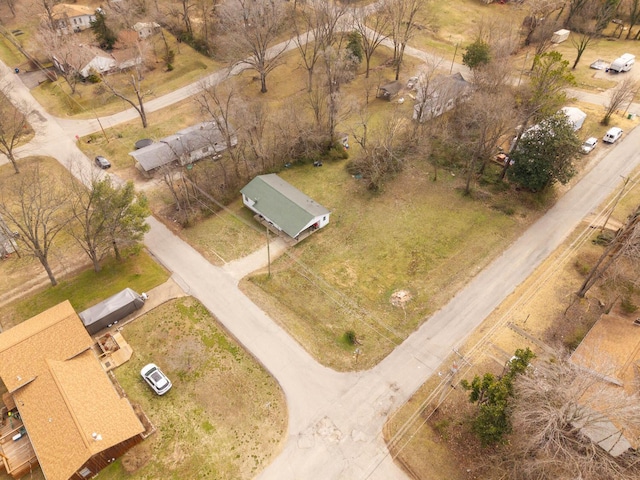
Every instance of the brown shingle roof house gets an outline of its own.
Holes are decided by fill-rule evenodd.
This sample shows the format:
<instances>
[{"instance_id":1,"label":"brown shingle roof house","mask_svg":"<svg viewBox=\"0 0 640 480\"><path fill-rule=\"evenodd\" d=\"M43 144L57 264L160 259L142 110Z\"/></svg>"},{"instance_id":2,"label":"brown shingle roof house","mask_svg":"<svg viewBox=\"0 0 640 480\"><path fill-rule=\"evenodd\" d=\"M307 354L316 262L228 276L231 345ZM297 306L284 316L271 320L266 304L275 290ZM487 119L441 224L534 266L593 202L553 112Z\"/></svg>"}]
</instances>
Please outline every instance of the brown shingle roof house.
<instances>
[{"instance_id":1,"label":"brown shingle roof house","mask_svg":"<svg viewBox=\"0 0 640 480\"><path fill-rule=\"evenodd\" d=\"M14 403L17 410L11 418L16 418L25 425L21 432L29 439L46 480L61 480L90 478L129 448L141 441L144 428L128 400L120 396L91 347L94 343L70 303L66 301L0 334L0 376L9 393L4 396L9 409ZM12 474L18 479L20 465L14 465ZM12 445L0 444L0 454L7 447ZM16 441L18 435L4 440Z\"/></svg>"}]
</instances>

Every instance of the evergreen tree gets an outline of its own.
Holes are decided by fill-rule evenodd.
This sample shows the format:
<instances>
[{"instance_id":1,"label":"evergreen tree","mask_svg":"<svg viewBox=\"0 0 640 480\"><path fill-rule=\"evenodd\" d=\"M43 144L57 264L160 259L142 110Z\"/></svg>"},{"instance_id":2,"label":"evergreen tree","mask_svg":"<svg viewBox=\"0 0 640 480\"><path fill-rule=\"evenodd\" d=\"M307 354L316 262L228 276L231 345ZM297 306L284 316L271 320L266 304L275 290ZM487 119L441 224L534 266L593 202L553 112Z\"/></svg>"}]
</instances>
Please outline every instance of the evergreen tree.
<instances>
[{"instance_id":1,"label":"evergreen tree","mask_svg":"<svg viewBox=\"0 0 640 480\"><path fill-rule=\"evenodd\" d=\"M95 20L90 23L93 32L102 49L108 50L112 49L117 40L117 35L107 26L105 13L101 10L96 10L95 15Z\"/></svg>"}]
</instances>

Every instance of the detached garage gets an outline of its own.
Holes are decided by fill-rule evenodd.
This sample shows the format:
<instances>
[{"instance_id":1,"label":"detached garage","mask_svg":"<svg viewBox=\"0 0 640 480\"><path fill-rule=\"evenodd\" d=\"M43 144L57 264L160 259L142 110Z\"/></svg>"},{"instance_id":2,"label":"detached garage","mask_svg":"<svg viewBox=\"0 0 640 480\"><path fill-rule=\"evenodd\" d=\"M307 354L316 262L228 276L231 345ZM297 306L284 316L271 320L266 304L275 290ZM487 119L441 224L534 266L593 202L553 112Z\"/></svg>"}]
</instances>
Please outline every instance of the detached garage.
<instances>
[{"instance_id":1,"label":"detached garage","mask_svg":"<svg viewBox=\"0 0 640 480\"><path fill-rule=\"evenodd\" d=\"M256 213L256 219L270 228L283 233L295 240L299 241L315 231L329 224L330 211L297 189L275 174L259 175L241 190L244 205Z\"/></svg>"},{"instance_id":2,"label":"detached garage","mask_svg":"<svg viewBox=\"0 0 640 480\"><path fill-rule=\"evenodd\" d=\"M78 314L87 331L90 335L94 335L103 329L108 327L122 319L131 313L139 309L144 305L146 297L140 295L131 289L127 288L82 312Z\"/></svg>"}]
</instances>

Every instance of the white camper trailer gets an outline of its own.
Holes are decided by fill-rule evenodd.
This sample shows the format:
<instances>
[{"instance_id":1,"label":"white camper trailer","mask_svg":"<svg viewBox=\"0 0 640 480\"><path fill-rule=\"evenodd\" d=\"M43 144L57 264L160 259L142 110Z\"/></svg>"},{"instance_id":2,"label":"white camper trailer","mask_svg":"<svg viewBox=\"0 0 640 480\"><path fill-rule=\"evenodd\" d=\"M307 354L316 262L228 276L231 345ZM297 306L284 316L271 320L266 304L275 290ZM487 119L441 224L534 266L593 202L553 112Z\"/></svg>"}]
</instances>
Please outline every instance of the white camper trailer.
<instances>
[{"instance_id":1,"label":"white camper trailer","mask_svg":"<svg viewBox=\"0 0 640 480\"><path fill-rule=\"evenodd\" d=\"M626 72L630 70L635 62L635 55L627 53L623 54L623 55L612 62L608 70L619 73L622 72Z\"/></svg>"}]
</instances>

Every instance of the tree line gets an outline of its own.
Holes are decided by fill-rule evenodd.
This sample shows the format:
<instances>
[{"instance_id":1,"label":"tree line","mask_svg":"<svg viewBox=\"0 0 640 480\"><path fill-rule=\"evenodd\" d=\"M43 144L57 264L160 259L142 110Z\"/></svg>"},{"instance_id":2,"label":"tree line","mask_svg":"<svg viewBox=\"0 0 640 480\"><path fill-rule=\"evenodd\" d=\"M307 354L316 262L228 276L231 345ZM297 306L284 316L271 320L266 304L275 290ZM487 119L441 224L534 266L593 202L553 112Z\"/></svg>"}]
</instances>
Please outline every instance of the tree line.
<instances>
[{"instance_id":1,"label":"tree line","mask_svg":"<svg viewBox=\"0 0 640 480\"><path fill-rule=\"evenodd\" d=\"M145 220L150 214L146 197L142 194L136 193L132 181L121 185L115 184L108 175L92 174L86 181L87 185L79 182L69 173L57 178L42 169L40 160L32 160L18 176L4 181L0 190L0 213L17 247L18 255L31 255L39 261L53 286L58 283L50 263L51 253L58 245L61 233L65 233L75 240L91 261L95 272L101 271L101 262L110 251L120 261L122 249L134 246L141 241L144 234L149 228Z\"/></svg>"}]
</instances>

